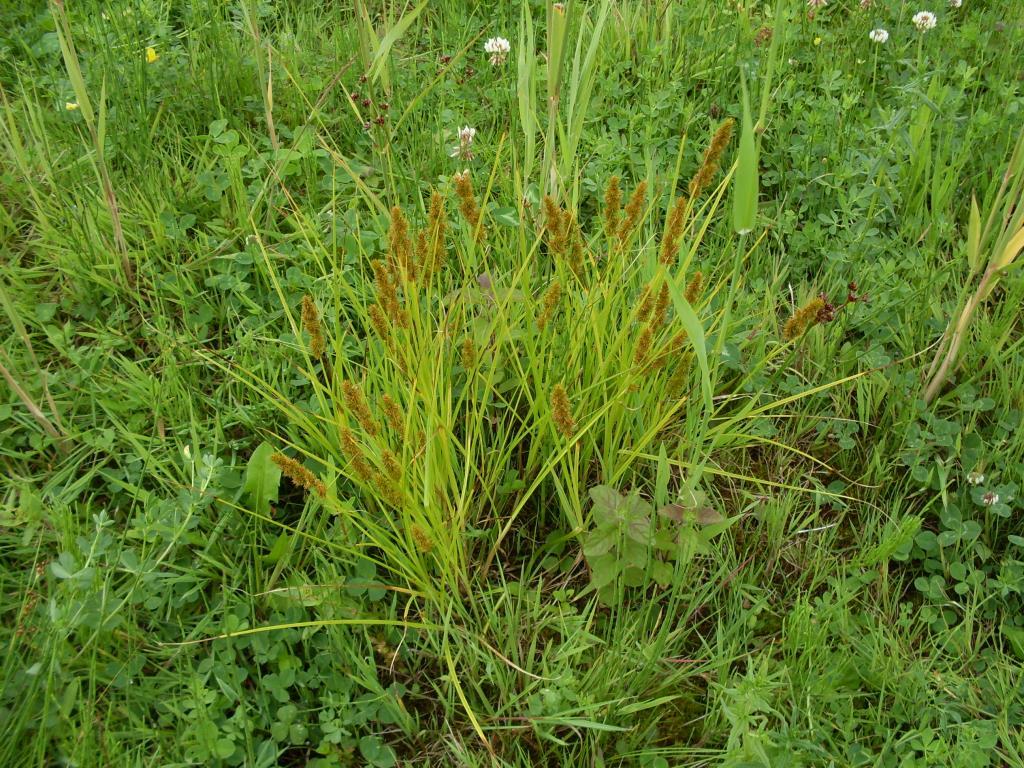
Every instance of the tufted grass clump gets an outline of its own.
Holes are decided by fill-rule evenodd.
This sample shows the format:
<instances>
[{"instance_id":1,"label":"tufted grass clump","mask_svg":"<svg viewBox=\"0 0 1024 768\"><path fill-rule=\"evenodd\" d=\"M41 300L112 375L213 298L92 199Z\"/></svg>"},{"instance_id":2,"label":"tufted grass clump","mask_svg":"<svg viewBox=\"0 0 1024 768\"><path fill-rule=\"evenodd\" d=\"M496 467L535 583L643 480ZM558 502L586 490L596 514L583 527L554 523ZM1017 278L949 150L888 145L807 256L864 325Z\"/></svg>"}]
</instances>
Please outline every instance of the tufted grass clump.
<instances>
[{"instance_id":1,"label":"tufted grass clump","mask_svg":"<svg viewBox=\"0 0 1024 768\"><path fill-rule=\"evenodd\" d=\"M714 325L707 302L719 289L693 265L726 186L724 180L698 209L688 195L669 195L663 210L645 179L623 188L620 178L610 177L604 194L605 208L589 221L567 202L546 197L535 218L525 210L517 228L495 226L468 170L453 176L450 188L433 190L423 212L396 205L390 208L385 254L363 254L360 279L342 288L336 308L313 321L311 300L302 302L302 323L310 340L304 365L315 392L316 412L294 420L286 442L317 467L330 489L322 500L326 513L339 515L352 537L345 545L354 558L371 557L411 592L439 605L487 579L522 525L558 532L577 542L591 526L586 490L602 484L643 484L653 476L650 456L666 445L671 455L696 458L707 439L709 398L705 328ZM691 187L700 194L718 168L704 160ZM697 483L680 470L675 484ZM718 156L724 149L721 129L716 136ZM345 317L332 328L324 317ZM302 406L284 406L294 416Z\"/></svg>"}]
</instances>

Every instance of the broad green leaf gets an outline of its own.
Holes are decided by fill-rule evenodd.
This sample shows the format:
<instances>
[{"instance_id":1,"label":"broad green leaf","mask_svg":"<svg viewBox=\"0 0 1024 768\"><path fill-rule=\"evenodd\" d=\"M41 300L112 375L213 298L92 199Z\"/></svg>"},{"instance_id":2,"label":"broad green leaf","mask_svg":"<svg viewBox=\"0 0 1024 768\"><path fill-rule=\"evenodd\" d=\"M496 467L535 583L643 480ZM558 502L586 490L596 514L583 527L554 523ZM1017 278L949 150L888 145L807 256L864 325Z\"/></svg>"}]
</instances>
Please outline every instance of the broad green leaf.
<instances>
[{"instance_id":1,"label":"broad green leaf","mask_svg":"<svg viewBox=\"0 0 1024 768\"><path fill-rule=\"evenodd\" d=\"M645 572L643 567L631 564L624 569L623 574L623 585L630 587L639 587L645 585Z\"/></svg>"},{"instance_id":2,"label":"broad green leaf","mask_svg":"<svg viewBox=\"0 0 1024 768\"><path fill-rule=\"evenodd\" d=\"M247 499L254 512L263 515L269 515L271 502L277 502L281 475L281 469L270 459L274 452L274 447L264 441L253 453L247 465L243 487L243 493L247 494Z\"/></svg>"},{"instance_id":3,"label":"broad green leaf","mask_svg":"<svg viewBox=\"0 0 1024 768\"><path fill-rule=\"evenodd\" d=\"M671 564L659 560L655 560L650 564L651 577L658 585L664 588L671 582L673 571Z\"/></svg>"},{"instance_id":4,"label":"broad green leaf","mask_svg":"<svg viewBox=\"0 0 1024 768\"><path fill-rule=\"evenodd\" d=\"M583 544L583 551L585 556L589 559L603 555L609 552L614 545L617 539L617 532L614 526L604 525L588 533L585 538Z\"/></svg>"},{"instance_id":5,"label":"broad green leaf","mask_svg":"<svg viewBox=\"0 0 1024 768\"><path fill-rule=\"evenodd\" d=\"M277 537L269 553L263 559L269 564L277 564L287 553L293 537L286 533L280 533Z\"/></svg>"},{"instance_id":6,"label":"broad green leaf","mask_svg":"<svg viewBox=\"0 0 1024 768\"><path fill-rule=\"evenodd\" d=\"M610 554L604 554L587 561L591 571L591 582L594 589L599 591L613 582L620 569L619 564L614 555Z\"/></svg>"},{"instance_id":7,"label":"broad green leaf","mask_svg":"<svg viewBox=\"0 0 1024 768\"><path fill-rule=\"evenodd\" d=\"M597 486L590 489L589 493L593 502L592 513L596 522L600 525L615 522L619 516L619 510L623 503L623 497L615 489L608 486Z\"/></svg>"}]
</instances>

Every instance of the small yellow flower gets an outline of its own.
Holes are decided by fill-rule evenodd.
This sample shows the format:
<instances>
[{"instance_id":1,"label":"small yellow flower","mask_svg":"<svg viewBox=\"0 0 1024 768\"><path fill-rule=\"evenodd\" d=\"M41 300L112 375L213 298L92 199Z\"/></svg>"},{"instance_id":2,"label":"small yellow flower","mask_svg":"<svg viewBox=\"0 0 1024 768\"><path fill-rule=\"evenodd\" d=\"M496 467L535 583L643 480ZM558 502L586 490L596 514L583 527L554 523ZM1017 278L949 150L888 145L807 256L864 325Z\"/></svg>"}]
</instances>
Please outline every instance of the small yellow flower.
<instances>
[{"instance_id":1,"label":"small yellow flower","mask_svg":"<svg viewBox=\"0 0 1024 768\"><path fill-rule=\"evenodd\" d=\"M822 38L820 37L815 37L813 41L814 46L818 46L822 43Z\"/></svg>"},{"instance_id":2,"label":"small yellow flower","mask_svg":"<svg viewBox=\"0 0 1024 768\"><path fill-rule=\"evenodd\" d=\"M66 102L65 107L66 111L74 111L79 109L79 104L76 102Z\"/></svg>"},{"instance_id":3,"label":"small yellow flower","mask_svg":"<svg viewBox=\"0 0 1024 768\"><path fill-rule=\"evenodd\" d=\"M159 57L154 47L151 46L146 48L146 59L147 63L153 63L157 61Z\"/></svg>"}]
</instances>

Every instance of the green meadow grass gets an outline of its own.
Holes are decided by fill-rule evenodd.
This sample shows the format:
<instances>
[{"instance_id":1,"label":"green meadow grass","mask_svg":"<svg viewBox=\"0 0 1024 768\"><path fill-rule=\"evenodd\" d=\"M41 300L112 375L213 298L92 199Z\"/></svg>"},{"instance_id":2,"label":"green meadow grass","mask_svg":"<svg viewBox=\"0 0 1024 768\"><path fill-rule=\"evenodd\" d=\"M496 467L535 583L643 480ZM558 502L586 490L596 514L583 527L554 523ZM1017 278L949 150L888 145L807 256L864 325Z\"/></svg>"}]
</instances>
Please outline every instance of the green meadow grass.
<instances>
[{"instance_id":1,"label":"green meadow grass","mask_svg":"<svg viewBox=\"0 0 1024 768\"><path fill-rule=\"evenodd\" d=\"M1024 248L1024 16L1012 0L914 5L898 0L735 2L313 2L309 0L39 0L0 7L0 643L0 765L141 766L1024 766L1024 470L1020 249ZM504 61L490 61L484 42L499 35L511 43ZM932 10L937 26L919 33L912 17Z\"/></svg>"}]
</instances>

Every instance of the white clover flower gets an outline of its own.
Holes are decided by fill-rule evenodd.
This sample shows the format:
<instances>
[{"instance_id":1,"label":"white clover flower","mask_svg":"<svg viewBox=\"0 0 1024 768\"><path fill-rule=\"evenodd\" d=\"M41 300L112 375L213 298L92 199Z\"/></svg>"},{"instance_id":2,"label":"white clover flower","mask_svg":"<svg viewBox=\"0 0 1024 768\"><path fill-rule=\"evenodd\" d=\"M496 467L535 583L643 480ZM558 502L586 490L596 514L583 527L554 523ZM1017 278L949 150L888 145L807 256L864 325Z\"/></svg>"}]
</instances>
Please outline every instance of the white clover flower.
<instances>
[{"instance_id":1,"label":"white clover flower","mask_svg":"<svg viewBox=\"0 0 1024 768\"><path fill-rule=\"evenodd\" d=\"M452 157L456 157L463 160L471 160L474 156L471 147L473 141L477 130L467 125L457 130L457 136L459 140L459 145L453 148L449 155Z\"/></svg>"},{"instance_id":2,"label":"white clover flower","mask_svg":"<svg viewBox=\"0 0 1024 768\"><path fill-rule=\"evenodd\" d=\"M966 481L971 485L980 485L984 482L985 478L984 474L977 471L970 471L966 477Z\"/></svg>"},{"instance_id":3,"label":"white clover flower","mask_svg":"<svg viewBox=\"0 0 1024 768\"><path fill-rule=\"evenodd\" d=\"M504 63L511 49L510 43L507 39L500 37L496 37L486 40L484 47L485 53L490 54L490 62L493 67Z\"/></svg>"},{"instance_id":4,"label":"white clover flower","mask_svg":"<svg viewBox=\"0 0 1024 768\"><path fill-rule=\"evenodd\" d=\"M937 23L937 19L935 14L929 11L921 11L912 16L912 21L916 27L921 32L925 32L929 30L934 29Z\"/></svg>"},{"instance_id":5,"label":"white clover flower","mask_svg":"<svg viewBox=\"0 0 1024 768\"><path fill-rule=\"evenodd\" d=\"M872 5L872 0L860 0L860 8L863 10L869 9Z\"/></svg>"},{"instance_id":6,"label":"white clover flower","mask_svg":"<svg viewBox=\"0 0 1024 768\"><path fill-rule=\"evenodd\" d=\"M949 0L949 7L956 9L962 7L962 0Z\"/></svg>"},{"instance_id":7,"label":"white clover flower","mask_svg":"<svg viewBox=\"0 0 1024 768\"><path fill-rule=\"evenodd\" d=\"M986 506L993 506L999 503L1000 497L994 492L990 491L985 493L982 497L982 503Z\"/></svg>"},{"instance_id":8,"label":"white clover flower","mask_svg":"<svg viewBox=\"0 0 1024 768\"><path fill-rule=\"evenodd\" d=\"M888 31L882 28L878 28L872 30L869 34L870 39L874 42L879 44L883 44L887 42L889 38L889 34Z\"/></svg>"},{"instance_id":9,"label":"white clover flower","mask_svg":"<svg viewBox=\"0 0 1024 768\"><path fill-rule=\"evenodd\" d=\"M827 0L807 0L807 6L810 8L818 8L823 7L827 5Z\"/></svg>"}]
</instances>

